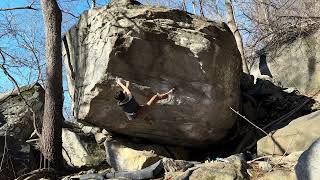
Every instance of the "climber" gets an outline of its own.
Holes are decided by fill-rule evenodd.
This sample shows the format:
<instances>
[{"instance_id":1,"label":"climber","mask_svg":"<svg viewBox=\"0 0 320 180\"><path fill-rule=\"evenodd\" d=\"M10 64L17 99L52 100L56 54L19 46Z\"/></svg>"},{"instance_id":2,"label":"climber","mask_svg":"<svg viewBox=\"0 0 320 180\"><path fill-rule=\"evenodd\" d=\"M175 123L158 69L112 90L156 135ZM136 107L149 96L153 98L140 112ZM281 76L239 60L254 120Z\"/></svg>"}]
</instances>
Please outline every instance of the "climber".
<instances>
[{"instance_id":1,"label":"climber","mask_svg":"<svg viewBox=\"0 0 320 180\"><path fill-rule=\"evenodd\" d=\"M174 88L165 93L161 94L158 93L151 98L145 105L139 105L128 88L129 86L129 81L126 81L126 85L122 84L121 79L117 78L116 83L124 90L121 90L117 91L115 95L115 99L118 100L118 104L123 110L126 114L128 120L132 120L138 117L143 119L150 110L150 107L154 105L160 100L168 98L168 95L174 91Z\"/></svg>"}]
</instances>

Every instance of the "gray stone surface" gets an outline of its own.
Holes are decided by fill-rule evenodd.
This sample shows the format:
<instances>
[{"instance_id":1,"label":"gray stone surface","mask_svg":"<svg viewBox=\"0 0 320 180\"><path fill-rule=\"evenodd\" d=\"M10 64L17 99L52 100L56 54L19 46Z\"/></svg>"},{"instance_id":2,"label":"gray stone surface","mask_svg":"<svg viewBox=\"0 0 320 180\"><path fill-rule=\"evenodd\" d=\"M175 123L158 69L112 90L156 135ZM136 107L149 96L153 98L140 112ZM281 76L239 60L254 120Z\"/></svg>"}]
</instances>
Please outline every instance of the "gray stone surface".
<instances>
[{"instance_id":1,"label":"gray stone surface","mask_svg":"<svg viewBox=\"0 0 320 180\"><path fill-rule=\"evenodd\" d=\"M167 173L170 172L175 172L179 171L183 172L192 167L198 164L200 164L200 162L192 161L179 160L175 160L170 158L163 158L162 160L165 172Z\"/></svg>"},{"instance_id":2,"label":"gray stone surface","mask_svg":"<svg viewBox=\"0 0 320 180\"><path fill-rule=\"evenodd\" d=\"M307 149L314 141L320 137L320 111L317 111L310 114L301 117L294 120L286 126L282 128L277 130L272 136L274 140L272 140L268 137L264 137L257 142L257 151L258 155L268 154L279 155L283 155L285 152L289 154L296 151L303 151Z\"/></svg>"},{"instance_id":3,"label":"gray stone surface","mask_svg":"<svg viewBox=\"0 0 320 180\"><path fill-rule=\"evenodd\" d=\"M246 171L247 167L247 163L243 161L237 156L234 155L224 159L227 162L216 161L203 163L201 164L197 164L194 166L183 172L179 171L173 172L167 172L164 178L166 180L179 180L183 179L198 180L238 180L249 179L249 177Z\"/></svg>"},{"instance_id":4,"label":"gray stone surface","mask_svg":"<svg viewBox=\"0 0 320 180\"><path fill-rule=\"evenodd\" d=\"M281 46L280 47L272 48L272 50L267 50L267 54L266 58L262 57L256 60L254 65L251 70L251 74L252 74L256 77L262 76L266 76L270 78L275 84L285 87L294 87L298 89L301 93L306 94L312 94L320 89L320 55L318 51L320 47L320 30L306 37L297 39Z\"/></svg>"},{"instance_id":5,"label":"gray stone surface","mask_svg":"<svg viewBox=\"0 0 320 180\"><path fill-rule=\"evenodd\" d=\"M298 180L319 180L320 178L320 139L319 139L313 143L306 151L302 153L295 168L296 173Z\"/></svg>"},{"instance_id":6,"label":"gray stone surface","mask_svg":"<svg viewBox=\"0 0 320 180\"><path fill-rule=\"evenodd\" d=\"M105 160L105 153L104 149L99 147L95 140L94 135L85 135L80 133L76 133L69 129L63 128L62 131L62 143L63 149L62 151L63 157L68 164L68 165L77 167L86 166L98 165L100 163Z\"/></svg>"},{"instance_id":7,"label":"gray stone surface","mask_svg":"<svg viewBox=\"0 0 320 180\"><path fill-rule=\"evenodd\" d=\"M276 170L270 171L257 178L257 180L297 180L297 179L295 175L294 171L278 169ZM302 180L306 180L308 179L304 179Z\"/></svg>"},{"instance_id":8,"label":"gray stone surface","mask_svg":"<svg viewBox=\"0 0 320 180\"><path fill-rule=\"evenodd\" d=\"M35 155L30 145L25 142L27 140L34 130L32 114L24 102L18 94L17 88L16 89L6 93L0 94L0 154L1 168L0 179L12 179L38 167L35 159ZM36 114L36 122L39 128L37 129L41 129L41 122L43 114L44 96L44 89L38 84L21 87L20 88L22 96L26 99Z\"/></svg>"},{"instance_id":9,"label":"gray stone surface","mask_svg":"<svg viewBox=\"0 0 320 180\"><path fill-rule=\"evenodd\" d=\"M229 108L239 109L240 77L241 60L232 34L225 24L209 21L178 10L172 10L161 7L128 5L124 6L108 6L90 10L81 15L79 22L66 33L63 43L63 52L64 60L74 112L77 119L87 122L113 132L150 139L159 143L189 146L204 146L221 141L235 124L236 116ZM131 82L130 88L139 103L143 104L156 93L166 91L176 86L177 91L167 99L159 103L150 113L152 124L148 123L144 120L128 121L114 99L116 76Z\"/></svg>"},{"instance_id":10,"label":"gray stone surface","mask_svg":"<svg viewBox=\"0 0 320 180\"><path fill-rule=\"evenodd\" d=\"M17 140L24 141L28 139L28 138L34 130L33 122L32 113L29 109L25 103L20 97L16 89L11 92L0 94L0 136L5 136L5 135L14 137ZM20 89L23 96L28 102L31 107L36 114L36 120L39 130L41 130L41 122L43 114L44 98L44 89L38 84L22 87ZM29 88L33 86L33 88Z\"/></svg>"},{"instance_id":11,"label":"gray stone surface","mask_svg":"<svg viewBox=\"0 0 320 180\"><path fill-rule=\"evenodd\" d=\"M117 171L133 171L140 170L149 166L156 162L164 157L171 157L172 153L180 154L180 158L188 159L182 154L187 154L183 148L163 146L154 144L150 144L134 143L128 141L128 140L117 138L108 138L104 143L106 155L106 160L111 167L112 167ZM177 156L175 155L171 158L176 158Z\"/></svg>"}]
</instances>

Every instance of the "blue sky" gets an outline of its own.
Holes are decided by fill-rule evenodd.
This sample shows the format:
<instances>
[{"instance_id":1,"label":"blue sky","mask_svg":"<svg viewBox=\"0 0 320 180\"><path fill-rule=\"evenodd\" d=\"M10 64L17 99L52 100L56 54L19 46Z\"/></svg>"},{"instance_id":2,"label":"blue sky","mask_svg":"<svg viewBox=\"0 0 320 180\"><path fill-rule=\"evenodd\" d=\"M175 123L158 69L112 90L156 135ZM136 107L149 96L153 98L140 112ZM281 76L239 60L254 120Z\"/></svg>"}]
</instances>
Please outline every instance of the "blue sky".
<instances>
[{"instance_id":1,"label":"blue sky","mask_svg":"<svg viewBox=\"0 0 320 180\"><path fill-rule=\"evenodd\" d=\"M15 79L19 85L24 85L32 83L36 81L38 76L37 68L34 64L34 59L39 58L40 62L41 60L42 75L44 75L45 66L44 55L45 51L44 50L44 26L42 16L41 7L38 0L34 3L34 7L39 9L38 11L26 10L16 10L14 11L0 12L0 43L0 48L7 52L12 56L19 57L18 60L6 56L7 60L5 64L6 68ZM60 0L59 4L64 11L70 12L76 16L79 16L83 11L87 10L90 6L87 2L87 0ZM0 0L0 8L6 8L19 7L29 5L31 1L25 0ZM8 79L0 69L0 93L8 91L14 88L14 84L10 81ZM62 31L65 32L73 25L77 22L77 19L66 13L63 13L63 20ZM34 54L24 48L25 45L35 44L33 45L40 50ZM70 109L70 98L67 91L64 92L65 99L65 103L64 105L66 109ZM96 5L101 6L107 4L110 0L98 0ZM64 77L63 85L65 90L68 90L65 76ZM22 65L18 61L24 62L29 65L20 68L16 67ZM11 29L18 29L17 33L10 33ZM1 57L0 64L4 63ZM22 35L26 35L26 38L22 38ZM1 36L1 35L7 33L8 35ZM64 112L67 113L71 111L69 110Z\"/></svg>"}]
</instances>

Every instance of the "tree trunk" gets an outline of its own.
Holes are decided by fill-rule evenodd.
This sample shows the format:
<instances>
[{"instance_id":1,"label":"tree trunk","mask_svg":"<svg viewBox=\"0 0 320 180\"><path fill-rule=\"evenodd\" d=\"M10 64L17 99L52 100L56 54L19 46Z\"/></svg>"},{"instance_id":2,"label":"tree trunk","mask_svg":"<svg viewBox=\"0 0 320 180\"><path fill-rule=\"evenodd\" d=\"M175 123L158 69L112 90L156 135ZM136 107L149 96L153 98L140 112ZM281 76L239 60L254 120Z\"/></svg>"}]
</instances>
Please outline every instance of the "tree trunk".
<instances>
[{"instance_id":1,"label":"tree trunk","mask_svg":"<svg viewBox=\"0 0 320 180\"><path fill-rule=\"evenodd\" d=\"M196 15L196 3L197 2L193 1L192 2L193 13Z\"/></svg>"},{"instance_id":2,"label":"tree trunk","mask_svg":"<svg viewBox=\"0 0 320 180\"><path fill-rule=\"evenodd\" d=\"M249 70L247 62L244 55L244 51L242 39L238 29L237 26L234 16L233 11L232 1L230 0L225 0L225 4L227 12L226 14L227 16L227 23L231 31L232 31L236 41L237 46L241 56L242 62L243 72L248 73L249 75Z\"/></svg>"},{"instance_id":3,"label":"tree trunk","mask_svg":"<svg viewBox=\"0 0 320 180\"><path fill-rule=\"evenodd\" d=\"M96 6L96 0L92 0L92 3L91 8L95 8Z\"/></svg>"},{"instance_id":4,"label":"tree trunk","mask_svg":"<svg viewBox=\"0 0 320 180\"><path fill-rule=\"evenodd\" d=\"M186 4L186 0L182 0L182 9L183 11L187 11Z\"/></svg>"},{"instance_id":5,"label":"tree trunk","mask_svg":"<svg viewBox=\"0 0 320 180\"><path fill-rule=\"evenodd\" d=\"M204 9L204 4L203 0L199 0L200 13L201 17L204 17L204 10L203 7Z\"/></svg>"},{"instance_id":6,"label":"tree trunk","mask_svg":"<svg viewBox=\"0 0 320 180\"><path fill-rule=\"evenodd\" d=\"M46 82L45 101L43 123L41 143L42 147L41 148L44 158L49 162L51 167L57 169L60 167L62 158L62 128L63 115L62 113L63 103L62 74L62 66L61 43L61 26L62 16L61 11L56 1L57 0L41 0L42 11L43 13L45 25L46 51Z\"/></svg>"}]
</instances>

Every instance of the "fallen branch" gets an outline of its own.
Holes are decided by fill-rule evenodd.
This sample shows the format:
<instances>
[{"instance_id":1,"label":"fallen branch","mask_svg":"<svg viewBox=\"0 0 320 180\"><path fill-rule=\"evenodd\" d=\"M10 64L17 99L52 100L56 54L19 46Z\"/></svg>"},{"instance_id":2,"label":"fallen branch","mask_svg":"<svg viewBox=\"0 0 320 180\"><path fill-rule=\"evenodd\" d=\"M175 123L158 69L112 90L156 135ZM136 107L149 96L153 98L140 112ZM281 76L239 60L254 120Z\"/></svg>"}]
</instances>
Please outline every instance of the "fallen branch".
<instances>
[{"instance_id":1,"label":"fallen branch","mask_svg":"<svg viewBox=\"0 0 320 180\"><path fill-rule=\"evenodd\" d=\"M283 154L279 160L276 164L276 165L280 164L280 163L283 159L285 156L286 154L287 156L287 153L291 147L293 140L293 138L291 138L290 144L288 146L286 150Z\"/></svg>"},{"instance_id":2,"label":"fallen branch","mask_svg":"<svg viewBox=\"0 0 320 180\"><path fill-rule=\"evenodd\" d=\"M245 120L257 129L264 133L265 135L270 136L270 134L269 134L265 131L253 123L248 119L246 117L242 115L238 112L237 111L230 107L230 109Z\"/></svg>"},{"instance_id":3,"label":"fallen branch","mask_svg":"<svg viewBox=\"0 0 320 180\"><path fill-rule=\"evenodd\" d=\"M271 158L273 156L270 155L265 156L259 157L249 161L246 162L249 164L250 164L256 161L267 158Z\"/></svg>"},{"instance_id":4,"label":"fallen branch","mask_svg":"<svg viewBox=\"0 0 320 180\"><path fill-rule=\"evenodd\" d=\"M10 162L12 169L12 173L13 171L14 178L16 178L16 174L14 166L12 161L12 157L10 155L9 157Z\"/></svg>"},{"instance_id":5,"label":"fallen branch","mask_svg":"<svg viewBox=\"0 0 320 180\"><path fill-rule=\"evenodd\" d=\"M232 108L230 106L230 109L245 120L257 129L264 133L266 136L270 138L270 139L273 143L273 147L274 151L275 149L276 144L278 146L274 139L273 138L271 134L269 134L265 131L253 123L248 119L244 116L242 115L238 112ZM272 156L274 154L273 152Z\"/></svg>"}]
</instances>

